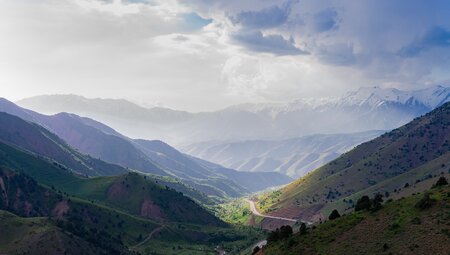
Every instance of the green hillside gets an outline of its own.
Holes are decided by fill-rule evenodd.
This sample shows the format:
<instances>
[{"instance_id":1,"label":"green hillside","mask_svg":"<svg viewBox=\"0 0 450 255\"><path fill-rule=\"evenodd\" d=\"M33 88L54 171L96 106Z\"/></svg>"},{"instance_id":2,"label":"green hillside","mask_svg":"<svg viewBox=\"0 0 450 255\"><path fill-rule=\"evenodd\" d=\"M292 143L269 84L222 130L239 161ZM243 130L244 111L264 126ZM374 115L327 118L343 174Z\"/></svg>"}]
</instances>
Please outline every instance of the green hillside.
<instances>
[{"instance_id":1,"label":"green hillside","mask_svg":"<svg viewBox=\"0 0 450 255\"><path fill-rule=\"evenodd\" d=\"M18 146L18 147L45 157L53 159L63 165L81 174L92 176L105 175L116 175L127 171L118 165L110 164L105 162L80 153L73 149L57 136L37 124L25 121L15 116L0 111L0 140L6 143Z\"/></svg>"},{"instance_id":2,"label":"green hillside","mask_svg":"<svg viewBox=\"0 0 450 255\"><path fill-rule=\"evenodd\" d=\"M137 183L142 184L139 180L148 181L138 175L131 173L117 178L117 182L112 181L114 177L105 177L104 182L99 178L92 179L79 178L51 164L40 162L47 167L28 172L40 177L40 172L44 173L42 180L50 179L53 171L61 171L60 176L55 176L56 183L84 191L75 196L68 195L69 189L65 190L57 186L41 186L37 181L25 174L27 168L21 168L21 171L13 171L4 166L5 161L2 161L0 172L0 210L6 210L22 217L34 217L26 220L31 222L35 220L40 221L44 216L46 221L43 227L32 224L28 229L23 231L19 228L14 228L10 235L15 238L7 239L0 247L0 252L15 251L11 254L19 254L37 243L48 242L46 230L57 236L62 231L71 238L61 237L63 241L55 249L66 250L71 250L74 244L86 242L86 249L94 245L98 250L86 251L87 254L125 254L136 251L148 254L166 254L174 248L189 252L185 254L213 254L215 246L220 245L229 251L244 249L261 238L261 232L255 229L230 227L225 225L191 200L184 200L179 193L162 187L148 185L146 188L158 190L159 196L155 196L154 200L161 199L168 199L165 203L159 206L160 212L168 214L160 215L156 214L134 215L130 213L133 208L129 209L122 205L115 207L115 200L106 199L102 201L82 199L83 193L92 193L91 196L101 198L104 194L101 187L107 187L112 183L119 183L120 188ZM43 254L51 251L54 247L42 246ZM133 207L139 198L134 198L126 205ZM7 154L9 158L14 157L14 149L10 148ZM44 232L45 235L22 235L27 231L33 234ZM170 207L172 202L177 204L177 208ZM154 212L150 206L145 212ZM172 214L167 213L166 207L171 210ZM31 156L25 161L33 161ZM43 161L36 158L35 161ZM163 216L162 219L155 216ZM197 217L193 218L194 213Z\"/></svg>"},{"instance_id":3,"label":"green hillside","mask_svg":"<svg viewBox=\"0 0 450 255\"><path fill-rule=\"evenodd\" d=\"M450 250L450 188L446 187L433 188L429 194L430 199L424 199L425 193L417 194L399 200L386 202L379 211L360 211L346 215L337 219L320 224L313 228L309 228L304 234L298 233L289 238L279 241L270 242L259 254L260 255L321 254L351 255L364 254L424 254L447 255ZM429 204L424 204L423 201L429 201Z\"/></svg>"},{"instance_id":4,"label":"green hillside","mask_svg":"<svg viewBox=\"0 0 450 255\"><path fill-rule=\"evenodd\" d=\"M259 204L260 208L275 213L283 208L297 208L298 214L293 213L293 217L307 214L310 220L317 220L330 212L334 205L342 207L343 200L347 201L347 206L353 206L348 201L354 201L354 194L373 194L373 192L393 192L404 187L407 183L409 185L426 180L443 172L447 173L450 168L450 103L447 103L431 112L401 127L383 135L373 140L360 145L347 153L280 190L261 197Z\"/></svg>"},{"instance_id":5,"label":"green hillside","mask_svg":"<svg viewBox=\"0 0 450 255\"><path fill-rule=\"evenodd\" d=\"M44 217L38 218L22 218L6 211L0 210L0 235L0 251L9 254L34 254L38 255L57 254L107 254L106 250L101 249L81 238L70 234L58 227L50 220Z\"/></svg>"},{"instance_id":6,"label":"green hillside","mask_svg":"<svg viewBox=\"0 0 450 255\"><path fill-rule=\"evenodd\" d=\"M0 142L0 165L6 166L12 169L20 169L21 172L32 177L38 182L76 197L93 201L118 208L132 214L152 219L218 225L223 225L220 221L203 208L181 193L165 186L161 186L149 180L145 177L132 172L119 176L87 178L78 176L56 163L52 163L14 148Z\"/></svg>"}]
</instances>

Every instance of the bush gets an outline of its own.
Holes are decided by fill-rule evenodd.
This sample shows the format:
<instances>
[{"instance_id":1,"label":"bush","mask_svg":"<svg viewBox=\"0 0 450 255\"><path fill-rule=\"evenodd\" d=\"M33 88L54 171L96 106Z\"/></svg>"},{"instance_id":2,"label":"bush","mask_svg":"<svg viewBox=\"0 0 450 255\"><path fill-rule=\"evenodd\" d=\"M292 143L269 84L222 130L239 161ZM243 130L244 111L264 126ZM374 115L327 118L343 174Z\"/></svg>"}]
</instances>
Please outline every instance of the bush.
<instances>
[{"instance_id":1,"label":"bush","mask_svg":"<svg viewBox=\"0 0 450 255\"><path fill-rule=\"evenodd\" d=\"M416 208L424 210L422 209L425 209L431 207L434 202L434 200L430 197L430 193L426 192L423 197L423 198L418 201L415 206Z\"/></svg>"},{"instance_id":2,"label":"bush","mask_svg":"<svg viewBox=\"0 0 450 255\"><path fill-rule=\"evenodd\" d=\"M279 240L283 240L288 238L293 234L293 230L291 226L287 225L283 226L280 226L282 227L276 229L275 231L271 231L268 236L267 239L268 242L274 242Z\"/></svg>"},{"instance_id":3,"label":"bush","mask_svg":"<svg viewBox=\"0 0 450 255\"><path fill-rule=\"evenodd\" d=\"M363 196L359 199L358 199L355 207L355 211L368 210L371 208L371 201L369 197L367 196Z\"/></svg>"},{"instance_id":4,"label":"bush","mask_svg":"<svg viewBox=\"0 0 450 255\"><path fill-rule=\"evenodd\" d=\"M301 223L301 225L299 231L300 236L301 235L306 234L306 232L307 228L305 223Z\"/></svg>"},{"instance_id":5,"label":"bush","mask_svg":"<svg viewBox=\"0 0 450 255\"><path fill-rule=\"evenodd\" d=\"M448 183L447 179L443 176L441 176L438 180L435 185L436 187L448 185Z\"/></svg>"},{"instance_id":6,"label":"bush","mask_svg":"<svg viewBox=\"0 0 450 255\"><path fill-rule=\"evenodd\" d=\"M372 201L372 210L376 211L377 210L381 208L382 204L383 201L382 196L380 193L376 193Z\"/></svg>"},{"instance_id":7,"label":"bush","mask_svg":"<svg viewBox=\"0 0 450 255\"><path fill-rule=\"evenodd\" d=\"M291 226L287 225L283 226L282 225L280 229L280 233L279 235L280 239L286 239L290 237L293 233L293 230Z\"/></svg>"},{"instance_id":8,"label":"bush","mask_svg":"<svg viewBox=\"0 0 450 255\"><path fill-rule=\"evenodd\" d=\"M339 218L341 216L337 210L335 209L334 209L329 216L329 220L333 220Z\"/></svg>"}]
</instances>

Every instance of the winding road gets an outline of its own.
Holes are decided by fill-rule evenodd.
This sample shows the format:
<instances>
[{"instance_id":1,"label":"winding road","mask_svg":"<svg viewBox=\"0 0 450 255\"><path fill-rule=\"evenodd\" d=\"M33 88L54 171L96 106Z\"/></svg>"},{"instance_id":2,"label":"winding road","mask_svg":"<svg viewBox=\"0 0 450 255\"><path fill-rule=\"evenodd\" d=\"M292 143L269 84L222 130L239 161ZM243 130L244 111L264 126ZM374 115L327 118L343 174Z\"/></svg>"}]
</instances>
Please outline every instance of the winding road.
<instances>
[{"instance_id":1,"label":"winding road","mask_svg":"<svg viewBox=\"0 0 450 255\"><path fill-rule=\"evenodd\" d=\"M267 218L269 218L281 220L295 222L299 221L298 220L287 218L272 216L268 215L264 215L258 212L258 210L256 208L254 201L252 201L248 199L246 199L250 206L250 208L253 214L259 216Z\"/></svg>"}]
</instances>

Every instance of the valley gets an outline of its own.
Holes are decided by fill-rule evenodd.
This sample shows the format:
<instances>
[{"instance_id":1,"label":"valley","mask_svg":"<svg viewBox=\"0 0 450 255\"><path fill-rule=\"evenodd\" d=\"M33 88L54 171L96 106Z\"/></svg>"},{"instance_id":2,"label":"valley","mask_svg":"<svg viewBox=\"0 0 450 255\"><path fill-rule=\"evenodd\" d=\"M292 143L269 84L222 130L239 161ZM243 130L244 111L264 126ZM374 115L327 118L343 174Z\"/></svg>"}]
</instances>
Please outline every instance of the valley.
<instances>
[{"instance_id":1,"label":"valley","mask_svg":"<svg viewBox=\"0 0 450 255\"><path fill-rule=\"evenodd\" d=\"M70 255L82 250L86 254L250 254L257 243L262 244L261 254L284 254L305 249L311 252L324 252L329 246L299 246L296 238L303 238L304 226L312 233L329 236L339 233L343 235L357 227L366 232L365 219L370 220L372 216L353 212L357 201L362 197L382 193L385 199L393 202L385 205L386 210L406 199L411 200L430 190L439 178L449 178L450 103L446 103L400 127L390 131L369 131L347 134L320 134L278 141L204 142L185 147L182 152L159 140L133 139L98 121L70 113L46 115L20 107L5 99L0 99L0 187L2 191L0 213L6 229L13 223L20 227L9 230L13 235L0 241L0 250L30 252L32 248L38 255L58 249ZM290 226L297 233L290 237L288 247L272 241L270 234ZM337 220L346 226L337 231L327 219L333 210L346 217ZM441 210L445 210L446 198L439 195ZM56 238L59 245L41 246ZM360 249L379 249L363 245Z\"/></svg>"}]
</instances>

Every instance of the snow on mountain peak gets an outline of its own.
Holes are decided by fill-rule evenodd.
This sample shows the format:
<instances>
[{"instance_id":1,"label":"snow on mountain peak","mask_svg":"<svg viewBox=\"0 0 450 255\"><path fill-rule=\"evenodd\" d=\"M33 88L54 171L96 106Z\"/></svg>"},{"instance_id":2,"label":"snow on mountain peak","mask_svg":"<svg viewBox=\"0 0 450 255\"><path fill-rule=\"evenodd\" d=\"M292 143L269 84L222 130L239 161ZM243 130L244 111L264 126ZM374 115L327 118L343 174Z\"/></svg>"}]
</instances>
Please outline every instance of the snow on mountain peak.
<instances>
[{"instance_id":1,"label":"snow on mountain peak","mask_svg":"<svg viewBox=\"0 0 450 255\"><path fill-rule=\"evenodd\" d=\"M343 96L339 97L305 98L296 99L296 100L284 103L273 103L243 104L228 108L235 110L242 110L255 113L265 114L273 118L282 112L300 111L305 109L312 110L316 109L342 106L346 107L357 106L365 106L373 108L380 107L389 103L394 103L406 105L413 105L426 107L430 110L435 108L450 100L450 87L437 86L419 90L409 91L400 90L395 88L384 88L377 86L371 87L362 87L355 91L349 92Z\"/></svg>"}]
</instances>

